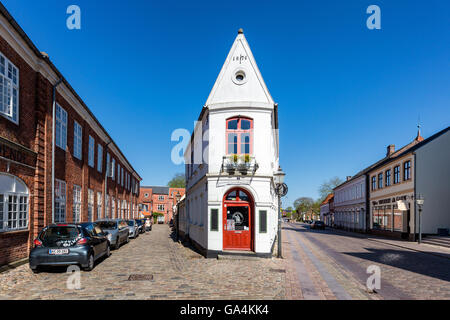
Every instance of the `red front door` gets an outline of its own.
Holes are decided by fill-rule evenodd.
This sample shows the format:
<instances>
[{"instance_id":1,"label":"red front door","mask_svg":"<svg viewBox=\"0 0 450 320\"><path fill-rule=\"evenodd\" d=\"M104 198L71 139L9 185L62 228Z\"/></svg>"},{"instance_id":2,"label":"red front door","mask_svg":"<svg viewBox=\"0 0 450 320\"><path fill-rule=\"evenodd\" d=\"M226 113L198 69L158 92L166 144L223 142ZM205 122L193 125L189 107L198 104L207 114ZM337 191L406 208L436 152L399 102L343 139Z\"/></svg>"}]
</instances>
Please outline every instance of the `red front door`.
<instances>
[{"instance_id":1,"label":"red front door","mask_svg":"<svg viewBox=\"0 0 450 320\"><path fill-rule=\"evenodd\" d=\"M223 211L223 250L252 250L252 204L248 193L240 189L231 190L224 198Z\"/></svg>"}]
</instances>

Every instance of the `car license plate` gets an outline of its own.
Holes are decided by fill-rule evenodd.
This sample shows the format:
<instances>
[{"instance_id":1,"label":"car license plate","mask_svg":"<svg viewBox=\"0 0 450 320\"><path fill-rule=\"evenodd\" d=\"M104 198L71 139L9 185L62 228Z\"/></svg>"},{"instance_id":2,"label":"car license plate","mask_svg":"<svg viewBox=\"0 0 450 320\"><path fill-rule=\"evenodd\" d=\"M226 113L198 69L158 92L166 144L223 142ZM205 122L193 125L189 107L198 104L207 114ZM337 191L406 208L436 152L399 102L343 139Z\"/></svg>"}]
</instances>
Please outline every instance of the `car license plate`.
<instances>
[{"instance_id":1,"label":"car license plate","mask_svg":"<svg viewBox=\"0 0 450 320\"><path fill-rule=\"evenodd\" d=\"M49 249L49 254L52 255L62 255L67 254L69 253L69 249Z\"/></svg>"}]
</instances>

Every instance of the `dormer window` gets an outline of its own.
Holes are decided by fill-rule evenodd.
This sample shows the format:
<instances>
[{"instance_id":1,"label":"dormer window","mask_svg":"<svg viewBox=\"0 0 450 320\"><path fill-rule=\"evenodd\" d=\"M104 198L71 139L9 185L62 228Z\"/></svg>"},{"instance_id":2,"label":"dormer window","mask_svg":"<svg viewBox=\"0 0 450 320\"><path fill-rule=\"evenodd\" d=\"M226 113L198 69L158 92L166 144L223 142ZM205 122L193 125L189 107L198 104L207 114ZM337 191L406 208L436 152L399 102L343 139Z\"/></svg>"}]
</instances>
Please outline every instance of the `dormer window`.
<instances>
[{"instance_id":1,"label":"dormer window","mask_svg":"<svg viewBox=\"0 0 450 320\"><path fill-rule=\"evenodd\" d=\"M253 138L253 120L248 118L234 117L236 118L231 118L226 121L227 148L227 154L252 154L253 152L252 144Z\"/></svg>"}]
</instances>

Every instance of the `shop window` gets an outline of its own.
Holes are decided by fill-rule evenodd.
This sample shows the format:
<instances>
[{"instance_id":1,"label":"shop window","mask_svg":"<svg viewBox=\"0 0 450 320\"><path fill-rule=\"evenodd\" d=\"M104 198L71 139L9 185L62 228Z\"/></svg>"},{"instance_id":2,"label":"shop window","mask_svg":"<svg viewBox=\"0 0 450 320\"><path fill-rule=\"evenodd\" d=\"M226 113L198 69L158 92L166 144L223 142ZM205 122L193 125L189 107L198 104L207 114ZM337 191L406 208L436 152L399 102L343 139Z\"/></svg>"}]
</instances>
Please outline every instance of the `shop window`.
<instances>
[{"instance_id":1,"label":"shop window","mask_svg":"<svg viewBox=\"0 0 450 320\"><path fill-rule=\"evenodd\" d=\"M11 231L24 229L28 228L28 214L29 196L28 189L23 181L16 177L8 174L0 174L0 232L5 231Z\"/></svg>"}]
</instances>

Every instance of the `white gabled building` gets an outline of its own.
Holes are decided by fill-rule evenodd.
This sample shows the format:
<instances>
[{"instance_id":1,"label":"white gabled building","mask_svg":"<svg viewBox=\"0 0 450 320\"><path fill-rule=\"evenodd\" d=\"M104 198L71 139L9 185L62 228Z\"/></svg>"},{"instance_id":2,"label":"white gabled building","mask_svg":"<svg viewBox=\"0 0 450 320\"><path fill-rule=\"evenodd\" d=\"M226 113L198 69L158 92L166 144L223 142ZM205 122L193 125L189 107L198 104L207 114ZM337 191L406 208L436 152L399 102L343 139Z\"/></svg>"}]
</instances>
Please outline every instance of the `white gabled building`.
<instances>
[{"instance_id":1,"label":"white gabled building","mask_svg":"<svg viewBox=\"0 0 450 320\"><path fill-rule=\"evenodd\" d=\"M208 257L213 257L224 251L249 251L261 256L271 256L277 232L277 198L274 188L273 175L279 165L279 148L277 106L274 102L265 84L243 32L240 29L204 107L201 112L189 146L185 153L186 167L186 189L185 209L180 215L180 233L186 236Z\"/></svg>"}]
</instances>

